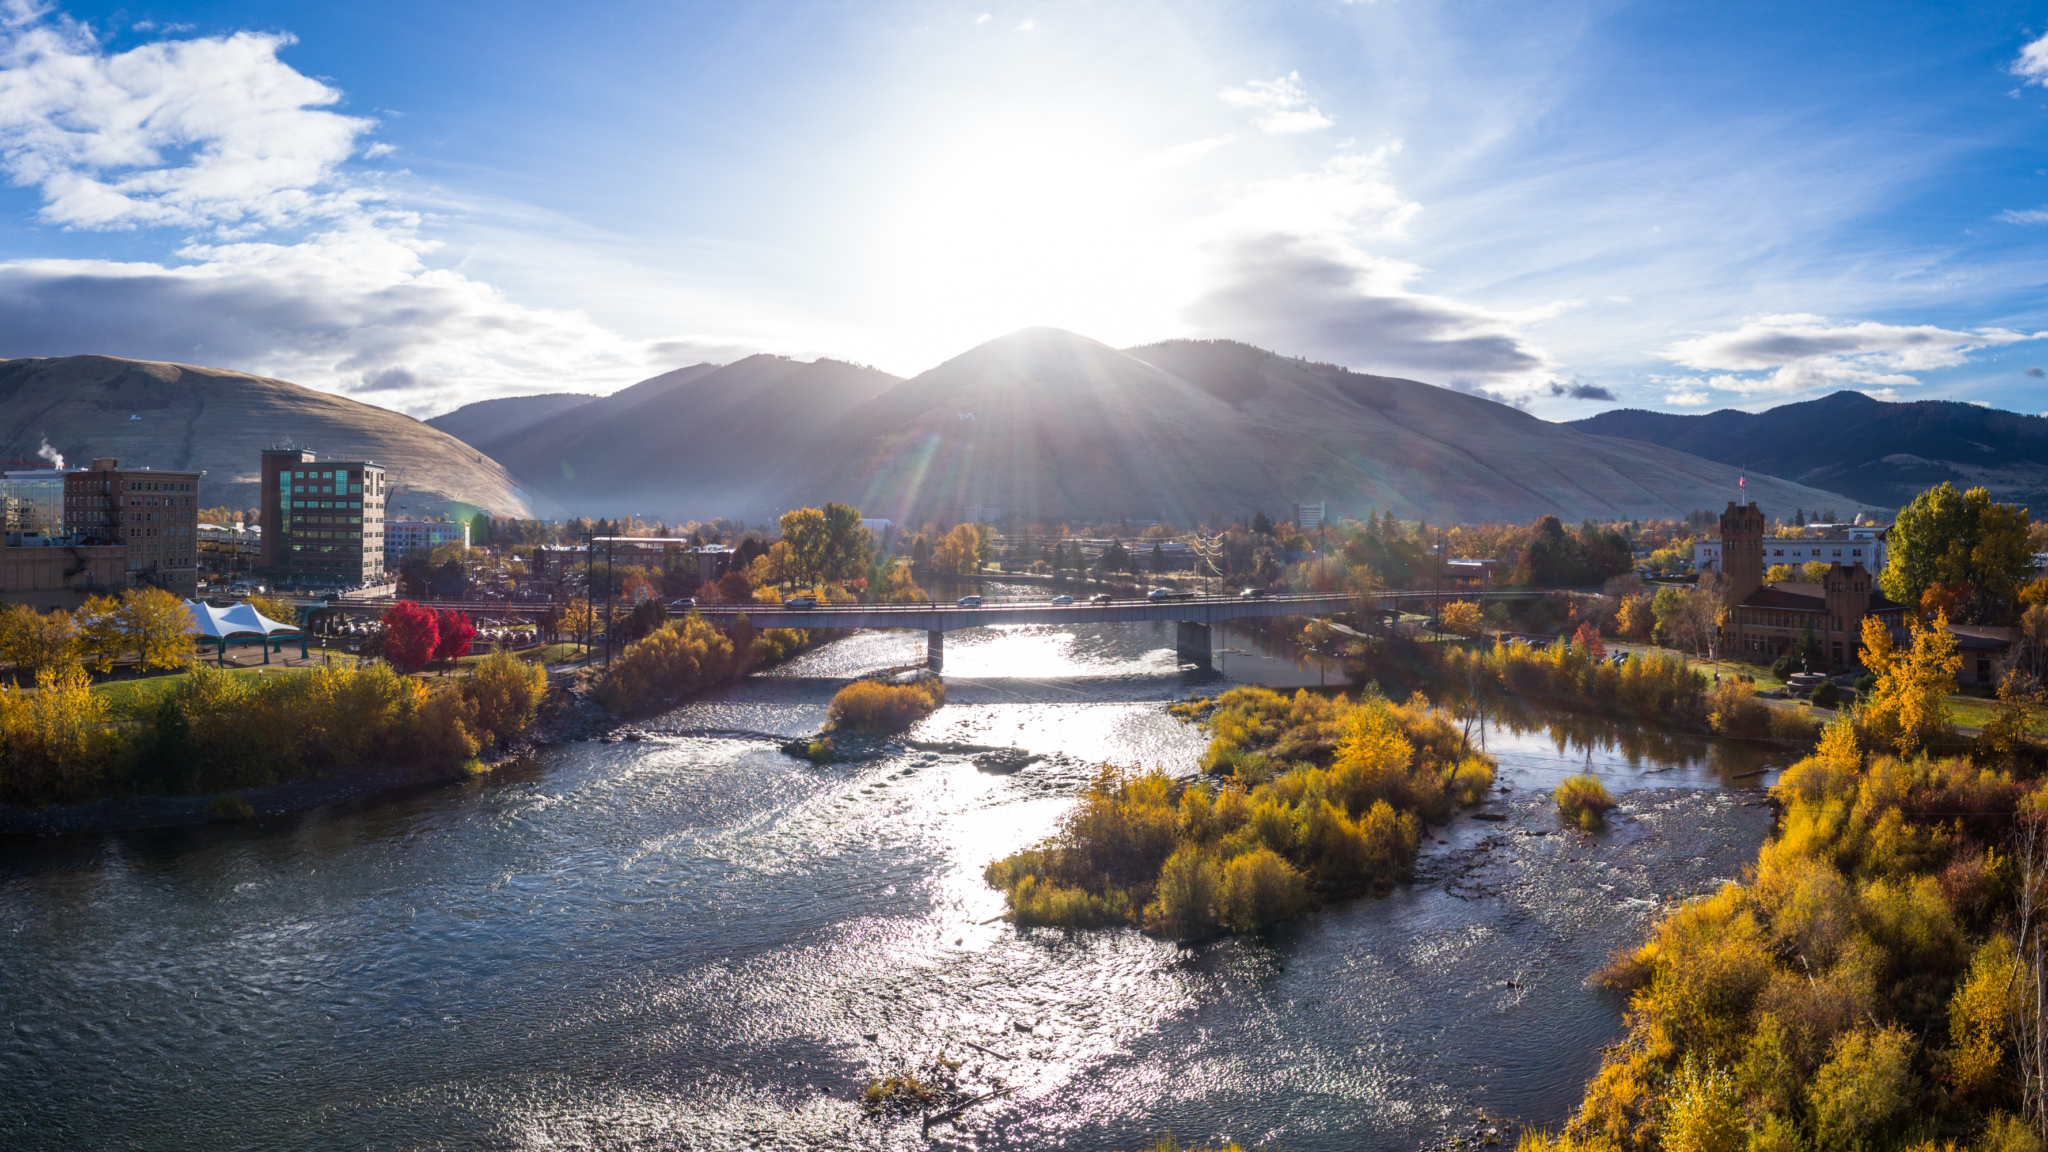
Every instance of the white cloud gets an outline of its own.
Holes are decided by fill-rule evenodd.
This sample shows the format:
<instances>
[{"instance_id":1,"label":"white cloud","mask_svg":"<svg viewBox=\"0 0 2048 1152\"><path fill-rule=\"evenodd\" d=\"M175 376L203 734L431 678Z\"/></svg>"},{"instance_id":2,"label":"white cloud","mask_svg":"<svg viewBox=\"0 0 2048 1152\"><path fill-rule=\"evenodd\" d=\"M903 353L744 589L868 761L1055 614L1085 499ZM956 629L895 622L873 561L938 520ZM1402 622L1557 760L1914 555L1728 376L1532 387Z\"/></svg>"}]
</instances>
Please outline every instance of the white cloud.
<instances>
[{"instance_id":1,"label":"white cloud","mask_svg":"<svg viewBox=\"0 0 2048 1152\"><path fill-rule=\"evenodd\" d=\"M2010 210L2000 213L1998 218L2004 222L2025 225L2031 225L2048 223L2048 208L2025 210Z\"/></svg>"},{"instance_id":2,"label":"white cloud","mask_svg":"<svg viewBox=\"0 0 2048 1152\"><path fill-rule=\"evenodd\" d=\"M1240 87L1224 89L1218 97L1231 106L1250 108L1266 114L1257 122L1269 134L1287 134L1311 131L1331 126L1334 122L1311 104L1307 90L1301 83L1298 72L1291 72L1286 76L1270 81L1251 81Z\"/></svg>"},{"instance_id":3,"label":"white cloud","mask_svg":"<svg viewBox=\"0 0 2048 1152\"><path fill-rule=\"evenodd\" d=\"M983 24L989 23L993 18L991 13L985 13L979 15L974 22L977 26Z\"/></svg>"},{"instance_id":4,"label":"white cloud","mask_svg":"<svg viewBox=\"0 0 2048 1152\"><path fill-rule=\"evenodd\" d=\"M418 216L384 206L379 194L351 180L342 165L372 122L326 111L342 94L296 72L275 57L288 38L245 34L147 46L109 56L76 24L0 0L0 166L18 182L43 192L43 218L74 228L213 227L210 240L185 243L166 261L31 259L0 262L0 357L55 356L89 352L232 368L334 391L371 393L376 403L418 413L497 394L611 387L721 351L746 354L734 341L627 341L577 310L526 308L486 283L428 263L438 245L420 238ZM272 242L261 234L280 226L295 226L289 242Z\"/></svg>"},{"instance_id":5,"label":"white cloud","mask_svg":"<svg viewBox=\"0 0 2048 1152\"><path fill-rule=\"evenodd\" d=\"M1707 405L1712 397L1704 390L1681 390L1668 391L1664 396L1665 403L1682 407L1695 407Z\"/></svg>"},{"instance_id":6,"label":"white cloud","mask_svg":"<svg viewBox=\"0 0 2048 1152\"><path fill-rule=\"evenodd\" d=\"M299 73L276 58L290 36L252 33L149 44L119 54L105 55L85 28L64 19L44 19L15 5L16 18L0 31L0 165L15 184L39 189L44 220L75 228L276 226L349 215L376 196L360 188L332 181L371 121L330 111L342 93Z\"/></svg>"},{"instance_id":7,"label":"white cloud","mask_svg":"<svg viewBox=\"0 0 2048 1152\"><path fill-rule=\"evenodd\" d=\"M1808 313L1758 317L1731 331L1705 334L1670 345L1661 354L1667 359L1692 369L1724 371L1710 382L1713 387L1743 393L1795 393L1824 388L1919 384L1911 373L1967 363L1969 351L2032 339L2024 334L1996 328L1970 332L1925 325L1898 326L1869 322L1842 325Z\"/></svg>"},{"instance_id":8,"label":"white cloud","mask_svg":"<svg viewBox=\"0 0 2048 1152\"><path fill-rule=\"evenodd\" d=\"M1036 21L1026 20L1017 25L1015 30L1022 32L1029 32L1034 30Z\"/></svg>"},{"instance_id":9,"label":"white cloud","mask_svg":"<svg viewBox=\"0 0 2048 1152\"><path fill-rule=\"evenodd\" d=\"M2022 78L2025 83L2048 86L2048 34L2023 47L2021 54L2011 67L2011 72Z\"/></svg>"}]
</instances>

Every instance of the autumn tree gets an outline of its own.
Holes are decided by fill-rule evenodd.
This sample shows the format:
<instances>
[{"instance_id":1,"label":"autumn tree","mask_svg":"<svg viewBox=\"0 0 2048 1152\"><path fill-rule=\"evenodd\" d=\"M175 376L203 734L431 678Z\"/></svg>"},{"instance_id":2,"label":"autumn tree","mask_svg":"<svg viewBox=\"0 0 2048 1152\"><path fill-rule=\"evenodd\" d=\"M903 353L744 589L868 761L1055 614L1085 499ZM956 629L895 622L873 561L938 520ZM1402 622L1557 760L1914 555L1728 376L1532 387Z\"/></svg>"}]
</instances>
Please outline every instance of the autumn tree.
<instances>
[{"instance_id":1,"label":"autumn tree","mask_svg":"<svg viewBox=\"0 0 2048 1152\"><path fill-rule=\"evenodd\" d=\"M1947 629L1947 620L1938 616L1931 626L1909 619L1911 647L1899 650L1889 629L1876 616L1866 616L1862 628L1862 663L1878 680L1861 715L1872 737L1893 745L1903 757L1953 728L1953 717L1946 699L1956 691L1955 673L1963 666L1955 638Z\"/></svg>"},{"instance_id":2,"label":"autumn tree","mask_svg":"<svg viewBox=\"0 0 2048 1152\"><path fill-rule=\"evenodd\" d=\"M141 668L173 668L183 666L191 657L196 628L190 610L181 598L161 588L147 587L128 590L121 601L120 620L128 641L138 654L138 662Z\"/></svg>"},{"instance_id":3,"label":"autumn tree","mask_svg":"<svg viewBox=\"0 0 2048 1152\"><path fill-rule=\"evenodd\" d=\"M1921 493L1899 515L1887 538L1888 560L1879 583L1884 594L1895 602L1917 607L1931 585L1969 589L1968 619L1984 623L2006 620L2033 565L2029 518L2023 508L1994 502L1985 488L1973 488L1960 493L1947 482Z\"/></svg>"},{"instance_id":4,"label":"autumn tree","mask_svg":"<svg viewBox=\"0 0 2048 1152\"><path fill-rule=\"evenodd\" d=\"M975 526L963 523L957 526L940 539L932 554L931 565L935 570L946 573L965 574L977 571L980 563L980 538Z\"/></svg>"},{"instance_id":5,"label":"autumn tree","mask_svg":"<svg viewBox=\"0 0 2048 1152\"><path fill-rule=\"evenodd\" d=\"M89 598L72 616L79 658L88 667L104 675L111 672L114 663L129 646L118 599L104 596L95 596Z\"/></svg>"},{"instance_id":6,"label":"autumn tree","mask_svg":"<svg viewBox=\"0 0 2048 1152\"><path fill-rule=\"evenodd\" d=\"M1978 746L1991 750L2002 762L2012 763L2020 750L2028 744L2036 724L2048 705L2048 694L2038 679L2020 667L2008 666L2000 679L1991 719L1983 726Z\"/></svg>"},{"instance_id":7,"label":"autumn tree","mask_svg":"<svg viewBox=\"0 0 2048 1152\"><path fill-rule=\"evenodd\" d=\"M1799 579L1804 582L1817 584L1823 582L1832 566L1829 562L1814 560L1801 565Z\"/></svg>"},{"instance_id":8,"label":"autumn tree","mask_svg":"<svg viewBox=\"0 0 2048 1152\"><path fill-rule=\"evenodd\" d=\"M0 614L0 653L16 668L29 672L68 666L77 661L76 639L70 615L60 610L43 613L25 605L12 605Z\"/></svg>"},{"instance_id":9,"label":"autumn tree","mask_svg":"<svg viewBox=\"0 0 2048 1152\"><path fill-rule=\"evenodd\" d=\"M1444 606L1440 615L1441 628L1460 636L1477 637L1484 627L1484 618L1477 604L1469 601L1454 601Z\"/></svg>"},{"instance_id":10,"label":"autumn tree","mask_svg":"<svg viewBox=\"0 0 2048 1152\"><path fill-rule=\"evenodd\" d=\"M460 609L439 609L435 615L435 641L432 655L435 660L452 661L468 653L477 630L467 614Z\"/></svg>"},{"instance_id":11,"label":"autumn tree","mask_svg":"<svg viewBox=\"0 0 2048 1152\"><path fill-rule=\"evenodd\" d=\"M1763 579L1763 583L1773 585L1780 583L1791 582L1799 578L1799 571L1794 566L1787 564L1774 564L1766 569Z\"/></svg>"},{"instance_id":12,"label":"autumn tree","mask_svg":"<svg viewBox=\"0 0 2048 1152\"><path fill-rule=\"evenodd\" d=\"M400 601L385 613L383 651L393 666L403 671L415 671L426 666L433 658L439 642L437 613L410 601ZM587 612L588 603L579 600Z\"/></svg>"},{"instance_id":13,"label":"autumn tree","mask_svg":"<svg viewBox=\"0 0 2048 1152\"><path fill-rule=\"evenodd\" d=\"M1622 638L1639 639L1645 637L1655 620L1650 608L1650 596L1623 597L1616 614L1616 631Z\"/></svg>"}]
</instances>

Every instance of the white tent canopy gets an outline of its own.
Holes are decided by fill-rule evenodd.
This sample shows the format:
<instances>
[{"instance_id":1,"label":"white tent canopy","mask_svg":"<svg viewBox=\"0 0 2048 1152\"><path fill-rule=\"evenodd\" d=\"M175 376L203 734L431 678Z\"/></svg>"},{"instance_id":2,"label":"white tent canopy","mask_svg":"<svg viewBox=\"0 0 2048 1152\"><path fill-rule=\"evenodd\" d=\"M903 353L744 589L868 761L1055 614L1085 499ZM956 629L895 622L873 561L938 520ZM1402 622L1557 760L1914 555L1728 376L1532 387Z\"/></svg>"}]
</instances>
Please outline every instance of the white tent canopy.
<instances>
[{"instance_id":1,"label":"white tent canopy","mask_svg":"<svg viewBox=\"0 0 2048 1152\"><path fill-rule=\"evenodd\" d=\"M253 606L247 603L240 603L224 609L193 601L185 601L191 613L196 630L202 636L218 639L236 635L258 634L267 636L279 632L299 632L298 626L278 622L263 615Z\"/></svg>"}]
</instances>

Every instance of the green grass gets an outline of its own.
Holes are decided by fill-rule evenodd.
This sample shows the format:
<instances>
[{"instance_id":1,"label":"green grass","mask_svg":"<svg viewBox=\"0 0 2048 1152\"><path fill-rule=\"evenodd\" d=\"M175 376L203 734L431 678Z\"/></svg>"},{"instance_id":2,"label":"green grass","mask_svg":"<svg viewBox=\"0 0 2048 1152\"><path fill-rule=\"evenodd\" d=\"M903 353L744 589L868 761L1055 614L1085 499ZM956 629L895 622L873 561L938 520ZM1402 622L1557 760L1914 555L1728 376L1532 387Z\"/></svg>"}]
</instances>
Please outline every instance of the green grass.
<instances>
[{"instance_id":1,"label":"green grass","mask_svg":"<svg viewBox=\"0 0 2048 1152\"><path fill-rule=\"evenodd\" d=\"M557 643L544 646L540 648L518 653L519 658L529 661L537 661L547 666L584 660L590 651L588 647L571 643ZM464 661L481 658L463 657Z\"/></svg>"},{"instance_id":2,"label":"green grass","mask_svg":"<svg viewBox=\"0 0 2048 1152\"><path fill-rule=\"evenodd\" d=\"M108 702L112 720L116 722L141 721L152 715L164 696L176 691L187 677L185 672L137 678L110 680L93 685L92 692ZM229 669L230 674L238 676L273 675L301 672L306 669L288 669L274 665L275 671L265 673L261 668Z\"/></svg>"}]
</instances>

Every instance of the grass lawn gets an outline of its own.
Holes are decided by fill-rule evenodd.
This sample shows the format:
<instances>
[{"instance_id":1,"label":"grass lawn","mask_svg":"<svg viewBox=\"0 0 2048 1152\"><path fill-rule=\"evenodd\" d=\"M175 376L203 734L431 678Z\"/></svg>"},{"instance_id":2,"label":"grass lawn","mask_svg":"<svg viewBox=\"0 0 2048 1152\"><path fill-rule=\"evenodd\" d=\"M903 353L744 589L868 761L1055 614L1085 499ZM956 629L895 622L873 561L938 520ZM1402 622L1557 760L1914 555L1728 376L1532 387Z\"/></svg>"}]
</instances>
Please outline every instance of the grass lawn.
<instances>
[{"instance_id":1,"label":"grass lawn","mask_svg":"<svg viewBox=\"0 0 2048 1152\"><path fill-rule=\"evenodd\" d=\"M517 653L520 659L549 666L583 660L592 651L588 647L571 643L557 643ZM481 657L463 657L462 661L467 662Z\"/></svg>"},{"instance_id":2,"label":"grass lawn","mask_svg":"<svg viewBox=\"0 0 2048 1152\"><path fill-rule=\"evenodd\" d=\"M117 722L144 720L153 713L164 696L177 690L187 677L187 673L180 672L137 679L110 680L93 685L92 692L108 702L112 719ZM274 665L272 671L261 668L228 669L233 676L282 675L301 673L310 669L302 668L289 669Z\"/></svg>"}]
</instances>

